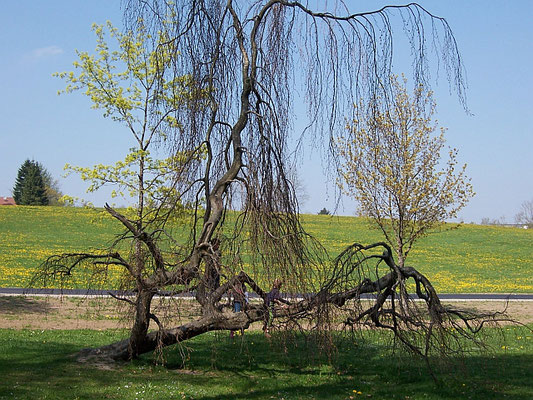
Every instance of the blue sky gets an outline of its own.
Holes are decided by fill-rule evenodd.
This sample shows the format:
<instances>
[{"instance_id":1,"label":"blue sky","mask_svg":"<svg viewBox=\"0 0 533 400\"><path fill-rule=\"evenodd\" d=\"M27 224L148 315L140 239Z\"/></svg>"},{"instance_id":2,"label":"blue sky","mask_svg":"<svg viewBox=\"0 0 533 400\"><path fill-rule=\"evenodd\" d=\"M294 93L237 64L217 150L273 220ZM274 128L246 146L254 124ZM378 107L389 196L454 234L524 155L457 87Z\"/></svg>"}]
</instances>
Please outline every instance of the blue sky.
<instances>
[{"instance_id":1,"label":"blue sky","mask_svg":"<svg viewBox=\"0 0 533 400\"><path fill-rule=\"evenodd\" d=\"M19 165L27 158L32 158L42 163L58 179L63 193L88 199L101 206L108 198L108 192L90 196L84 193L86 185L76 177L60 178L65 163L88 166L98 163L110 163L121 158L132 144L128 135L121 126L102 118L100 112L90 109L90 102L80 94L57 96L57 91L64 87L64 83L51 76L53 72L70 70L75 57L75 49L92 51L96 43L90 27L93 22L102 23L109 19L117 26L121 26L120 1L99 0L33 1L19 1L3 2L0 17L0 108L1 118L0 141L0 196L10 196ZM522 202L533 199L533 72L533 23L533 1L423 1L419 3L435 14L446 17L455 34L468 73L468 105L473 115L467 115L454 95L450 94L445 80L438 81L435 88L440 125L448 128L446 135L448 145L459 148L459 160L468 164L468 172L477 194L460 214L461 220L479 222L483 217L502 218L511 223ZM334 186L321 174L318 154L305 157L300 174L310 198L303 207L304 211L315 213L323 207L334 209ZM339 214L349 215L354 213L354 203L344 199L338 210ZM374 9L382 6L381 2L369 2Z\"/></svg>"}]
</instances>

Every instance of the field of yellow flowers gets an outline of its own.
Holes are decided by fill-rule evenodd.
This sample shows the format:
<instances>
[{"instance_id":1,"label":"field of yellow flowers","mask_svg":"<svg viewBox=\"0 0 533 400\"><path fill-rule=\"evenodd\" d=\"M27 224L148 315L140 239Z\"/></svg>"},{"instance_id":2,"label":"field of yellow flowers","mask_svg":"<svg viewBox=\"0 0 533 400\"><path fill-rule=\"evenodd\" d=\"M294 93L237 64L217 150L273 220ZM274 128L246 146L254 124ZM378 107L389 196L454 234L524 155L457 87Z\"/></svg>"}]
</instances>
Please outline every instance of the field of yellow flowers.
<instances>
[{"instance_id":1,"label":"field of yellow flowers","mask_svg":"<svg viewBox=\"0 0 533 400\"><path fill-rule=\"evenodd\" d=\"M81 252L103 248L113 240L114 231L120 226L110 218L106 218L101 211L81 208L61 207L15 206L17 207L0 207L0 283L0 287L26 287L38 266L48 257L52 255L70 252ZM72 284L76 287L84 287L83 276L77 281Z\"/></svg>"},{"instance_id":2,"label":"field of yellow flowers","mask_svg":"<svg viewBox=\"0 0 533 400\"><path fill-rule=\"evenodd\" d=\"M533 230L496 226L484 226L468 224L463 224L456 228L456 225L447 225L439 232L432 233L416 242L405 263L414 267L429 278L439 292L446 293L533 293ZM303 217L304 225L310 233L318 237L333 254L337 254L345 247L354 242L366 244L384 240L381 232L371 225L370 221L360 218L307 215Z\"/></svg>"},{"instance_id":3,"label":"field of yellow flowers","mask_svg":"<svg viewBox=\"0 0 533 400\"><path fill-rule=\"evenodd\" d=\"M407 259L407 264L414 266L427 276L440 292L489 293L516 293L533 292L533 230L490 226L462 225L458 228L431 234L418 242ZM101 211L81 208L16 206L18 207L0 207L0 287L25 287L39 264L50 255L68 252L83 252L104 248L112 242L116 233L120 232L120 224ZM333 257L353 242L372 243L383 239L379 231L371 227L368 221L360 218L305 215L302 218L304 227L322 243ZM85 287L87 283L82 273L78 279L69 283L73 287ZM114 277L107 284L115 287L118 276Z\"/></svg>"}]
</instances>

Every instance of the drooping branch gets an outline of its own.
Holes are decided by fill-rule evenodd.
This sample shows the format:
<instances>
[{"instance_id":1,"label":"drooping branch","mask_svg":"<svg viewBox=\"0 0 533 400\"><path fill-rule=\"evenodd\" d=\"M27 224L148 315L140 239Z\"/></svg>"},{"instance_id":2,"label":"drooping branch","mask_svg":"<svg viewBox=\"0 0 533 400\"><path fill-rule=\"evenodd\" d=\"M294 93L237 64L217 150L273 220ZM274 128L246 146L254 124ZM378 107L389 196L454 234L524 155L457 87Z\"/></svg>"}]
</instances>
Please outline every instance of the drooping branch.
<instances>
[{"instance_id":1,"label":"drooping branch","mask_svg":"<svg viewBox=\"0 0 533 400\"><path fill-rule=\"evenodd\" d=\"M348 311L358 309L365 294L376 294L375 298L365 299L371 304L367 309L358 311L356 316L347 318L344 322L344 326L368 325L391 330L397 339L408 349L424 357L428 357L434 352L441 352L445 346L448 350L458 351L452 347L458 345L458 337L472 340L484 324L510 320L503 313L488 313L480 314L471 311L442 306L432 286L426 277L411 267L404 267L399 269L402 279L413 278L424 288L429 298L421 299L426 306L423 311L416 303L417 312L407 308L403 301L413 302L412 298L400 299L402 292L397 290L398 275L393 270L373 281L367 278L351 289L333 293L324 290L300 300L292 301L285 307L276 308L273 313L274 318L295 321L306 319L312 321L318 308L330 306ZM215 312L205 315L194 321L180 326L149 333L142 345L139 354L153 350L157 347L172 345L210 331L247 329L252 323L265 320L267 311L262 302L249 304L245 312L231 313ZM128 341L124 340L98 349L86 349L79 354L80 359L102 359L127 360L131 356L128 349ZM242 271L213 292L214 302L218 301L236 282L245 283L262 298L265 299L265 293L250 276ZM332 329L343 329L341 325ZM350 248L357 249L359 245Z\"/></svg>"},{"instance_id":2,"label":"drooping branch","mask_svg":"<svg viewBox=\"0 0 533 400\"><path fill-rule=\"evenodd\" d=\"M61 285L73 276L76 269L84 265L90 265L94 267L93 274L97 275L101 272L105 273L108 266L113 265L124 267L130 273L134 272L131 264L126 261L117 251L112 253L102 254L80 253L66 253L59 255L54 255L49 257L38 267L37 271L33 276L29 284L30 287L37 287L44 284L46 286L48 281L59 281ZM99 270L98 266L104 266L103 270Z\"/></svg>"},{"instance_id":3,"label":"drooping branch","mask_svg":"<svg viewBox=\"0 0 533 400\"><path fill-rule=\"evenodd\" d=\"M331 265L328 253L301 226L298 202L290 172L297 163L296 148L309 138L321 149L329 149L329 161L335 163L337 155L331 144L358 100L373 100L381 96L390 99L389 79L393 61L394 28L390 17L398 12L412 52L415 84L428 81L425 25L429 22L440 59L452 70L460 98L463 90L462 66L455 41L447 22L414 3L403 6L388 6L371 12L335 14L325 9L312 10L303 2L280 0L240 2L229 0L191 1L131 0L126 2L128 26L161 39L152 46L167 57L173 77L192 83L185 107L165 109L163 100L153 118L163 115L171 119L160 142L175 154L198 154L184 159L171 190L180 192L173 207L182 202L190 218L189 234L176 255L161 242L175 207L144 211L155 217L150 220L140 212L138 225L107 205L105 210L124 225L130 234L120 237L148 247L148 252L138 251L135 267L125 268L138 282L135 298L130 304L135 307L135 318L129 338L111 345L82 352L83 356L127 360L158 347L175 344L209 331L242 329L267 317L265 286L277 278L284 278L292 299L286 307L274 305L273 316L281 322L306 320L305 326L331 331L363 325L388 329L409 349L425 356L440 347L447 329L460 321L466 325L464 336L474 324L470 317L443 307L429 280L415 269L395 264L390 247L383 243L349 246ZM203 314L196 320L170 329L151 310L152 297L168 288L176 291L194 286ZM219 303L235 284L245 284L260 297L243 312L228 313ZM292 136L296 87L303 86L309 126L299 135ZM213 249L212 239L225 238L221 262L215 268L221 285L207 285L208 271L217 255ZM321 318L332 310L344 313L344 325L334 318ZM415 303L408 293L407 281L413 281L419 298ZM148 328L152 320L159 329L150 333ZM438 32L444 32L444 42L440 44ZM171 79L153 84L165 86ZM158 215L166 215L164 221L156 221ZM122 259L110 257L118 265Z\"/></svg>"}]
</instances>

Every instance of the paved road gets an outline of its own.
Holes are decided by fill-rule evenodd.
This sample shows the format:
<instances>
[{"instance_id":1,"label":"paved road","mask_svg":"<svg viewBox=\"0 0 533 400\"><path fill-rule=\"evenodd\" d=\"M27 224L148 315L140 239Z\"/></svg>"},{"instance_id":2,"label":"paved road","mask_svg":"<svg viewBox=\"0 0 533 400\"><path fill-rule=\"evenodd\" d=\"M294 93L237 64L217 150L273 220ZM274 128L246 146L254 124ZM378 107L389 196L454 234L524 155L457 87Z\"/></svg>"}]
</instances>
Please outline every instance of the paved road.
<instances>
[{"instance_id":1,"label":"paved road","mask_svg":"<svg viewBox=\"0 0 533 400\"><path fill-rule=\"evenodd\" d=\"M128 293L112 290L98 290L76 289L33 289L11 288L0 288L0 296L19 295L42 295L65 296L96 296L107 295L111 292L116 295L123 295ZM461 301L503 301L507 300L512 301L533 301L533 294L496 294L492 293L484 294L476 294L468 293L450 294L445 293L439 294L440 300ZM181 297L192 297L192 293L185 293L178 295ZM372 298L371 294L362 298Z\"/></svg>"}]
</instances>

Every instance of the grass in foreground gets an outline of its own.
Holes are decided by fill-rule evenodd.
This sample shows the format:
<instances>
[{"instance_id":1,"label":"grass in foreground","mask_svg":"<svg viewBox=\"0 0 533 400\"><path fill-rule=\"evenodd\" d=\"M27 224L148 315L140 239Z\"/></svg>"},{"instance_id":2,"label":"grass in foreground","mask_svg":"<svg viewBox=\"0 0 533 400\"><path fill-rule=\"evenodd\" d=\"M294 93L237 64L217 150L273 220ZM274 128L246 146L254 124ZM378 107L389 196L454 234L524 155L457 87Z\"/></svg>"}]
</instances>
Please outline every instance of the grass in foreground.
<instances>
[{"instance_id":1,"label":"grass in foreground","mask_svg":"<svg viewBox=\"0 0 533 400\"><path fill-rule=\"evenodd\" d=\"M523 328L514 327L503 330L508 340L503 347L494 337L493 344L498 347L494 353L467 357L459 364L463 366L441 373L441 385L435 385L421 361L402 355L387 357L388 351L374 339L366 337L354 344L337 342L338 351L329 363L327 355L320 355L314 346L301 339L281 345L276 342L270 343L259 333L247 333L243 339L230 340L226 334L209 334L187 342L182 348L174 347L164 352L165 366L155 365L151 356L113 369L101 369L76 363L70 355L83 347L100 345L116 339L123 333L116 331L27 331L0 330L0 398L37 399L239 399L430 399L511 399L524 400L533 398L533 333Z\"/></svg>"}]
</instances>

